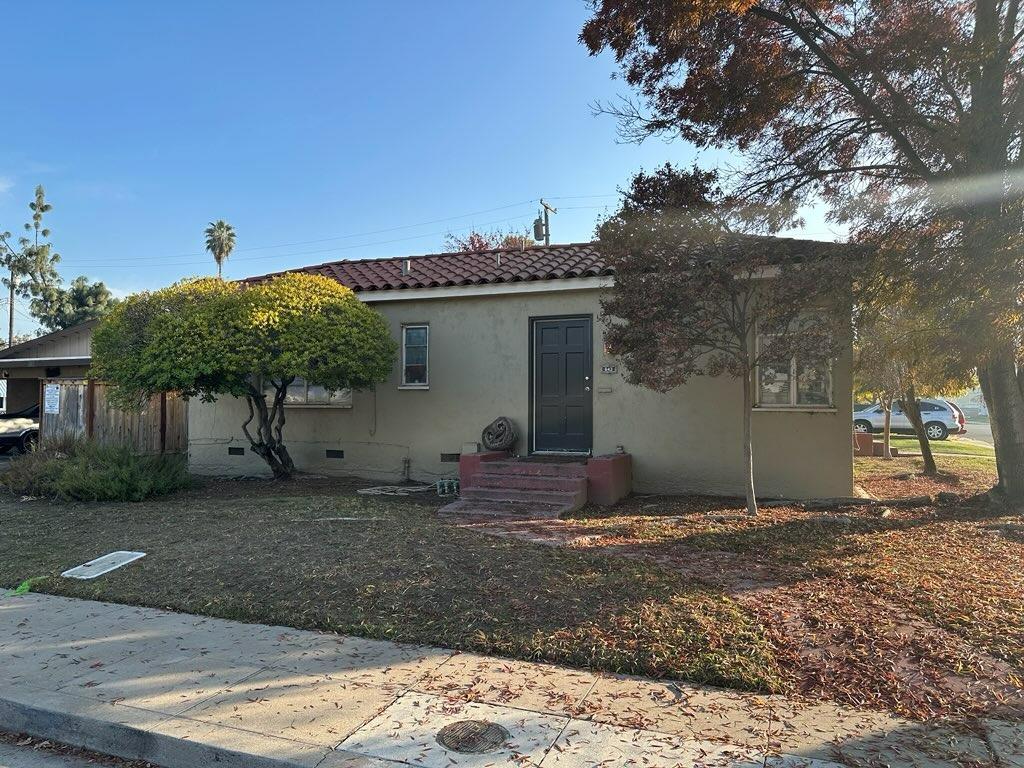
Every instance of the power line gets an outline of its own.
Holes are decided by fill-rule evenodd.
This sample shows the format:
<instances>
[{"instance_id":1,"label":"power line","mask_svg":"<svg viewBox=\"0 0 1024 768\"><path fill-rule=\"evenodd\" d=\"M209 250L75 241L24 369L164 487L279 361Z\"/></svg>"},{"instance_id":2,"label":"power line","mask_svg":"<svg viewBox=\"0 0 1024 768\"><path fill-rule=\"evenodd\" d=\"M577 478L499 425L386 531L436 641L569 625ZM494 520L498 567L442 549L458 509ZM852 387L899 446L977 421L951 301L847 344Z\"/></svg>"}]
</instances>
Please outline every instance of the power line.
<instances>
[{"instance_id":1,"label":"power line","mask_svg":"<svg viewBox=\"0 0 1024 768\"><path fill-rule=\"evenodd\" d=\"M546 199L553 200L564 200L585 199L619 197L620 193L610 193L606 194L583 195L569 196L551 196Z\"/></svg>"},{"instance_id":2,"label":"power line","mask_svg":"<svg viewBox=\"0 0 1024 768\"><path fill-rule=\"evenodd\" d=\"M235 249L236 253L300 246L349 239L393 232L457 220L487 213L535 204L536 200L525 200L518 202L473 212L416 223L357 233L353 233L315 239L270 245L261 245ZM123 262L135 265L149 260L165 262L181 258L197 258L206 256L205 252L193 252L171 256L118 257L99 261L79 261L71 257L70 263L85 266L111 267L110 262ZM307 251L291 255L302 255L328 252L338 250L398 242L426 237L437 236L434 232L420 235L342 248ZM618 196L612 194L551 197L558 200L603 198ZM592 208L602 208L606 206L574 206L565 209L570 210ZM513 220L509 218L481 225L488 226ZM206 264L202 262L181 262L179 266ZM251 258L279 258L277 256Z\"/></svg>"},{"instance_id":3,"label":"power line","mask_svg":"<svg viewBox=\"0 0 1024 768\"><path fill-rule=\"evenodd\" d=\"M431 237L438 237L449 234L450 230L443 231L373 242L283 254L273 254L262 256L245 257L238 259L232 259L228 263L249 262L270 259L284 259L294 257L338 252L361 248L366 248ZM137 268L141 264L141 259L134 259L130 264L118 264L74 262L73 265L110 269ZM459 232L471 231L477 226L486 227L516 221L525 223L527 219L522 216L517 216L493 221L459 230ZM209 258L202 261L186 262L176 262L173 266L189 266L206 265L210 263Z\"/></svg>"},{"instance_id":4,"label":"power line","mask_svg":"<svg viewBox=\"0 0 1024 768\"><path fill-rule=\"evenodd\" d=\"M18 307L16 298L14 309L15 314L23 319L33 323L38 323L37 319L31 316ZM2 298L0 301L0 306L6 310L10 303L9 298Z\"/></svg>"},{"instance_id":5,"label":"power line","mask_svg":"<svg viewBox=\"0 0 1024 768\"><path fill-rule=\"evenodd\" d=\"M518 207L533 203L532 199L520 202L474 212L429 221L358 233L349 234L311 240L273 245L255 246L236 250L243 251L264 250L276 248L320 243L386 233L451 221L492 212ZM204 254L198 253L192 253L185 256L198 256Z\"/></svg>"}]
</instances>

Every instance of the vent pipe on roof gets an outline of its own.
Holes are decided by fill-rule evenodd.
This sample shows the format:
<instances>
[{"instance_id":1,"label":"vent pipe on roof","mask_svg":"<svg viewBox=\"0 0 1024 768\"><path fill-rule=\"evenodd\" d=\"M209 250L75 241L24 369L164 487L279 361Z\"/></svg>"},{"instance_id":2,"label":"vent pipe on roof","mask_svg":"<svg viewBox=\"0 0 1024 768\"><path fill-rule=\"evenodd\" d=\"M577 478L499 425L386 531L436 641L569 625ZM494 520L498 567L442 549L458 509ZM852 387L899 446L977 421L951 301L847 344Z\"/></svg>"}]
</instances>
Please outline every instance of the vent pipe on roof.
<instances>
[{"instance_id":1,"label":"vent pipe on roof","mask_svg":"<svg viewBox=\"0 0 1024 768\"><path fill-rule=\"evenodd\" d=\"M496 255L496 264L499 269L501 266L501 254L499 251Z\"/></svg>"},{"instance_id":2,"label":"vent pipe on roof","mask_svg":"<svg viewBox=\"0 0 1024 768\"><path fill-rule=\"evenodd\" d=\"M411 259L404 259L402 263L402 275L409 275L411 272Z\"/></svg>"}]
</instances>

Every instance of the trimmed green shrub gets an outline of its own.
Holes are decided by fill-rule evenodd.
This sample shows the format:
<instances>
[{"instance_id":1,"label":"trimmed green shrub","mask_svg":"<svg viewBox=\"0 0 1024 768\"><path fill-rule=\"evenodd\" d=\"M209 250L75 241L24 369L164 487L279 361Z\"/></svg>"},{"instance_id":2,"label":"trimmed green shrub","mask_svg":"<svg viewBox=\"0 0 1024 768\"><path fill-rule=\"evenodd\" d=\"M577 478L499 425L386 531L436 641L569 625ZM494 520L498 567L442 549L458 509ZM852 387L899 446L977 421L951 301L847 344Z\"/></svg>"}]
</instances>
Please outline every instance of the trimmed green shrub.
<instances>
[{"instance_id":1,"label":"trimmed green shrub","mask_svg":"<svg viewBox=\"0 0 1024 768\"><path fill-rule=\"evenodd\" d=\"M101 446L83 441L67 446L65 450L42 449L11 460L8 470L0 476L0 483L13 492L26 495L82 501L140 501L155 496L167 494L187 487L190 482L185 458L180 456L136 455L126 448Z\"/></svg>"}]
</instances>

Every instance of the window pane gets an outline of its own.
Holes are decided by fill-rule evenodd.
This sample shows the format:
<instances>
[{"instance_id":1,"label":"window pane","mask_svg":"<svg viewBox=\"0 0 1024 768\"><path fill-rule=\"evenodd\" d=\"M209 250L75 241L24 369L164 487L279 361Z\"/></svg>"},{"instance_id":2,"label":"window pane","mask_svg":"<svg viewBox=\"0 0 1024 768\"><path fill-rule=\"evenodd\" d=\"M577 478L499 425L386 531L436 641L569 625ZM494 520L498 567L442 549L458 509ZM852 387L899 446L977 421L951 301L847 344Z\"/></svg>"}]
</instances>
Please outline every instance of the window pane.
<instances>
[{"instance_id":1,"label":"window pane","mask_svg":"<svg viewBox=\"0 0 1024 768\"><path fill-rule=\"evenodd\" d=\"M325 387L311 384L308 388L307 402L310 404L327 404L329 400L329 394Z\"/></svg>"},{"instance_id":2,"label":"window pane","mask_svg":"<svg viewBox=\"0 0 1024 768\"><path fill-rule=\"evenodd\" d=\"M427 348L422 346L420 347L407 347L406 352L405 361L407 365L418 365L425 366L427 361Z\"/></svg>"},{"instance_id":3,"label":"window pane","mask_svg":"<svg viewBox=\"0 0 1024 768\"><path fill-rule=\"evenodd\" d=\"M797 383L797 404L831 406L830 383L827 366L822 365L808 366L800 366Z\"/></svg>"},{"instance_id":4,"label":"window pane","mask_svg":"<svg viewBox=\"0 0 1024 768\"><path fill-rule=\"evenodd\" d=\"M301 404L306 402L306 384L304 379L300 378L296 378L288 387L285 402L288 404Z\"/></svg>"},{"instance_id":5,"label":"window pane","mask_svg":"<svg viewBox=\"0 0 1024 768\"><path fill-rule=\"evenodd\" d=\"M408 385L426 385L428 381L427 365L428 361L428 328L424 326L410 326L404 328L404 366L402 383Z\"/></svg>"},{"instance_id":6,"label":"window pane","mask_svg":"<svg viewBox=\"0 0 1024 768\"><path fill-rule=\"evenodd\" d=\"M418 365L406 365L404 381L405 384L427 384L426 369L425 365L420 364Z\"/></svg>"},{"instance_id":7,"label":"window pane","mask_svg":"<svg viewBox=\"0 0 1024 768\"><path fill-rule=\"evenodd\" d=\"M760 382L760 390L759 405L790 405L790 364L784 361L775 363L766 363L759 366Z\"/></svg>"},{"instance_id":8,"label":"window pane","mask_svg":"<svg viewBox=\"0 0 1024 768\"><path fill-rule=\"evenodd\" d=\"M424 327L407 327L405 330L405 342L407 347L415 345L424 346L427 344L427 329Z\"/></svg>"},{"instance_id":9,"label":"window pane","mask_svg":"<svg viewBox=\"0 0 1024 768\"><path fill-rule=\"evenodd\" d=\"M335 406L352 406L352 391L349 389L344 389L330 394L329 403Z\"/></svg>"}]
</instances>

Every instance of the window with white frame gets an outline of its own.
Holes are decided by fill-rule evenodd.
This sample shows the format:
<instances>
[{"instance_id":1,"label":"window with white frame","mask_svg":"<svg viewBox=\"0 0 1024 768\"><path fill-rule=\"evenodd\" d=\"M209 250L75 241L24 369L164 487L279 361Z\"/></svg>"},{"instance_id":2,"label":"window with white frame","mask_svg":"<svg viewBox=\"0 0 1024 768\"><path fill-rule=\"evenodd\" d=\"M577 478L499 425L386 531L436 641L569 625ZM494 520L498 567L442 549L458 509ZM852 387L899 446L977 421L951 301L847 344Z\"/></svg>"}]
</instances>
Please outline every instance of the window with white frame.
<instances>
[{"instance_id":1,"label":"window with white frame","mask_svg":"<svg viewBox=\"0 0 1024 768\"><path fill-rule=\"evenodd\" d=\"M307 383L305 379L298 377L288 386L284 404L289 407L319 407L352 408L352 391L348 389L340 390L333 392L320 385ZM264 394L271 402L275 394L275 388L270 380L264 380Z\"/></svg>"},{"instance_id":2,"label":"window with white frame","mask_svg":"<svg viewBox=\"0 0 1024 768\"><path fill-rule=\"evenodd\" d=\"M805 363L796 356L788 359L762 361L757 368L757 405L763 407L829 408L833 406L831 366L826 363Z\"/></svg>"},{"instance_id":3,"label":"window with white frame","mask_svg":"<svg viewBox=\"0 0 1024 768\"><path fill-rule=\"evenodd\" d=\"M402 325L402 375L401 386L411 388L427 388L429 384L429 326L425 324Z\"/></svg>"}]
</instances>

